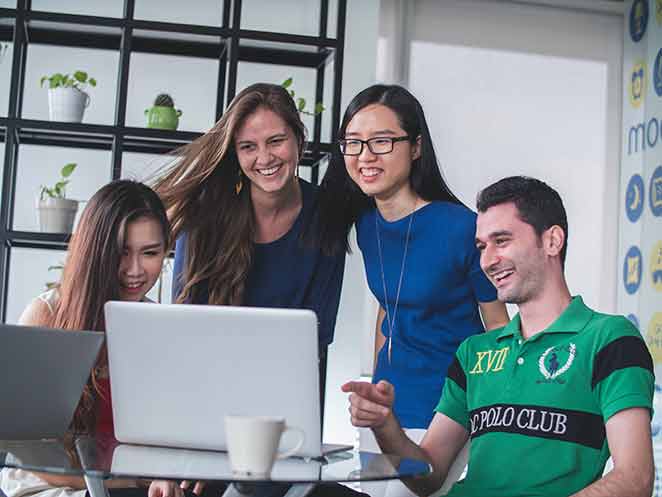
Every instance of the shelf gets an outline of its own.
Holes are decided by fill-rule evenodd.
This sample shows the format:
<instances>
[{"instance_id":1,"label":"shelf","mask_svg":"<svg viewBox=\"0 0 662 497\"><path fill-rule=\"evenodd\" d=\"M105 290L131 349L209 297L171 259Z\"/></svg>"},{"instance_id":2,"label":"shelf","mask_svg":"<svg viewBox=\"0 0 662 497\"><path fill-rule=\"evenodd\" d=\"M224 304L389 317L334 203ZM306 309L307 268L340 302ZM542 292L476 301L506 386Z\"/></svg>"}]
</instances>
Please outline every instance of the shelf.
<instances>
[{"instance_id":1,"label":"shelf","mask_svg":"<svg viewBox=\"0 0 662 497\"><path fill-rule=\"evenodd\" d=\"M71 238L71 234L59 233L48 233L24 231L7 231L4 236L5 244L11 248L38 249L52 249L67 250L69 242ZM166 257L170 258L174 258L174 250L169 252Z\"/></svg>"},{"instance_id":2,"label":"shelf","mask_svg":"<svg viewBox=\"0 0 662 497\"><path fill-rule=\"evenodd\" d=\"M4 118L0 120L0 125L9 126L14 126L15 128L33 130L43 130L52 131L53 133L64 132L100 135L112 135L116 133L115 127L108 125L64 122L26 119L18 119Z\"/></svg>"},{"instance_id":3,"label":"shelf","mask_svg":"<svg viewBox=\"0 0 662 497\"><path fill-rule=\"evenodd\" d=\"M337 39L250 30L232 30L222 27L190 25L139 20L128 21L123 19L31 11L26 13L25 32L27 43L110 50L120 50L124 28L132 28L131 48L133 52L215 59L221 59L226 53L231 35L240 39L238 54L239 61L316 68L330 61L338 44ZM0 41L13 41L13 20L8 18L10 23L0 23Z\"/></svg>"},{"instance_id":4,"label":"shelf","mask_svg":"<svg viewBox=\"0 0 662 497\"><path fill-rule=\"evenodd\" d=\"M17 14L17 10L13 8L9 8L4 7L0 8L0 18L15 18Z\"/></svg>"},{"instance_id":5,"label":"shelf","mask_svg":"<svg viewBox=\"0 0 662 497\"><path fill-rule=\"evenodd\" d=\"M132 152L158 154L167 153L194 140L204 133L198 132L176 131L135 127L119 127L106 125L58 122L37 120L0 118L0 140L5 141L6 127L11 126L16 130L19 144L65 147L105 150L111 150L115 137L121 138L123 142L123 151ZM332 145L328 143L320 143L316 154L312 152L313 144L307 142L307 149L301 162L302 166L313 167L332 150Z\"/></svg>"},{"instance_id":6,"label":"shelf","mask_svg":"<svg viewBox=\"0 0 662 497\"><path fill-rule=\"evenodd\" d=\"M66 250L71 236L70 234L30 232L22 231L7 231L5 234L5 241L8 246L14 248L49 249L59 249Z\"/></svg>"},{"instance_id":7,"label":"shelf","mask_svg":"<svg viewBox=\"0 0 662 497\"><path fill-rule=\"evenodd\" d=\"M247 62L314 68L327 65L334 57L335 51L331 49L325 48L315 50L305 50L301 48L281 48L276 44L268 42L261 45L254 41L249 43L241 41L239 46L238 57L240 62ZM292 60L297 60L297 64L292 64Z\"/></svg>"},{"instance_id":8,"label":"shelf","mask_svg":"<svg viewBox=\"0 0 662 497\"><path fill-rule=\"evenodd\" d=\"M17 132L19 144L110 150L116 137L123 139L123 147L124 151L159 154L168 152L178 147L189 143L202 134L198 132L175 131L144 128L120 127L105 125L83 124L21 119L16 120L6 119L0 119L0 126L9 124L13 124Z\"/></svg>"},{"instance_id":9,"label":"shelf","mask_svg":"<svg viewBox=\"0 0 662 497\"><path fill-rule=\"evenodd\" d=\"M241 1L223 3L223 24L213 26L89 15L69 14L30 10L31 0L16 0L16 8L0 8L0 42L11 42L11 84L9 88L8 116L0 118L0 142L6 143L0 201L0 321L7 317L10 267L13 262L9 251L15 248L66 250L71 235L13 230L10 222L14 208L19 164L16 147L26 145L103 150L110 151L110 163L99 161L100 172L108 166L109 178L123 177L125 162L124 154L128 152L163 155L189 143L200 136L200 132L163 130L108 124L69 123L20 118L28 60L40 51L29 52L37 45L71 47L62 51L63 60L76 49L113 51L118 55L114 121L125 123L132 68L149 58L131 58L136 53L214 60L218 66L214 115L220 116L237 90L237 79L243 63L268 64L315 71L315 100L322 99L329 84L333 90L333 100L325 103L331 114L332 127L336 128L340 115L342 63L345 36L346 0L334 1L338 22L332 37L328 37L329 0L321 0L318 36L311 36L241 28ZM310 169L311 182L317 183L322 164L329 159L335 144L309 142L299 164ZM312 137L319 140L321 119L317 116ZM324 70L331 62L335 62L332 71ZM173 61L158 59L167 65ZM48 155L49 150L39 151Z\"/></svg>"}]
</instances>

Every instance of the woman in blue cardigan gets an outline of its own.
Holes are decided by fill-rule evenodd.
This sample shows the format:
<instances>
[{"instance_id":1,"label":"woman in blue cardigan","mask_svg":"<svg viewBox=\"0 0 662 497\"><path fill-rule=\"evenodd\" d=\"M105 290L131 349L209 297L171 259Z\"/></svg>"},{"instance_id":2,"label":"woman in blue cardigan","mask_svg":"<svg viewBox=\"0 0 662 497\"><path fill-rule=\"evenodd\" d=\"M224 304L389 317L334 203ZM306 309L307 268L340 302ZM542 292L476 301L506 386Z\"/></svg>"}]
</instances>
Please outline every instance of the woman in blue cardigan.
<instances>
[{"instance_id":1,"label":"woman in blue cardigan","mask_svg":"<svg viewBox=\"0 0 662 497\"><path fill-rule=\"evenodd\" d=\"M259 83L247 87L236 96L220 120L207 133L179 151L173 165L154 185L167 209L176 239L173 291L173 300L180 303L251 306L312 309L318 316L321 390L323 396L326 371L326 351L333 338L344 269L344 252L325 250L319 243L316 208L318 188L298 177L297 170L305 146L305 129L293 100L285 89L277 85Z\"/></svg>"}]
</instances>

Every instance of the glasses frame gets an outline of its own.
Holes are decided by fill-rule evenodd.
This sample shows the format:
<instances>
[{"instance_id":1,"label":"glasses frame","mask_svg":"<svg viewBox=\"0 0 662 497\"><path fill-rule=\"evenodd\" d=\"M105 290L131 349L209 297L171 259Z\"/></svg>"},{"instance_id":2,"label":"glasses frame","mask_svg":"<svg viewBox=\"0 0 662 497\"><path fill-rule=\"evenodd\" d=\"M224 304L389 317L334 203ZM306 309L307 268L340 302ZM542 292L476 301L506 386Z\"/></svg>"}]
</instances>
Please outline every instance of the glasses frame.
<instances>
[{"instance_id":1,"label":"glasses frame","mask_svg":"<svg viewBox=\"0 0 662 497\"><path fill-rule=\"evenodd\" d=\"M408 135L397 137L374 137L367 140L361 140L356 138L346 139L338 139L338 145L342 155L349 156L360 156L364 149L364 145L366 145L371 153L375 155L383 155L391 153L393 150L395 143L403 141L410 141L410 136ZM390 140L391 144L390 150L385 152L377 152L373 150L371 143L375 140L384 140L386 139ZM353 153L349 154L343 151L343 142L347 141L361 142L361 147L358 153Z\"/></svg>"}]
</instances>

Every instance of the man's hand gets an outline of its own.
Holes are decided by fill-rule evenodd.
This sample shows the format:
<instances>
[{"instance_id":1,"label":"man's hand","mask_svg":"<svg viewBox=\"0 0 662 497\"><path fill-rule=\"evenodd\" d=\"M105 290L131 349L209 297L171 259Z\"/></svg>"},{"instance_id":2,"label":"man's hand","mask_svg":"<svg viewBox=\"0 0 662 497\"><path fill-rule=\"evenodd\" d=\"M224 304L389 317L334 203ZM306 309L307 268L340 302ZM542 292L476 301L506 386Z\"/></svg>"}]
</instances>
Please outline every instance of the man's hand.
<instances>
[{"instance_id":1,"label":"man's hand","mask_svg":"<svg viewBox=\"0 0 662 497\"><path fill-rule=\"evenodd\" d=\"M351 421L354 426L361 427L379 428L383 426L392 414L392 410L395 394L393 385L383 380L375 385L367 382L351 381L344 384L341 388L343 392L349 393Z\"/></svg>"}]
</instances>

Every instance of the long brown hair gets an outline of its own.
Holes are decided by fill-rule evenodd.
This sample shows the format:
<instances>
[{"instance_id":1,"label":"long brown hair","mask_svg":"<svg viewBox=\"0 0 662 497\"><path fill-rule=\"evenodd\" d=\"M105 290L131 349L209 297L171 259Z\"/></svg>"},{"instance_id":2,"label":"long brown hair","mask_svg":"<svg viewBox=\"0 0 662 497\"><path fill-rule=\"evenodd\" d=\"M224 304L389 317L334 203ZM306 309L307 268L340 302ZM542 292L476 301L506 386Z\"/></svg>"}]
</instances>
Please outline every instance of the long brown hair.
<instances>
[{"instance_id":1,"label":"long brown hair","mask_svg":"<svg viewBox=\"0 0 662 497\"><path fill-rule=\"evenodd\" d=\"M260 108L268 109L281 117L293 132L299 144L299 158L302 154L305 141L305 129L293 100L287 91L279 85L259 83L247 87L237 95L221 118L206 134L175 152L176 158L171 168L155 182L155 188L161 197L169 214L174 238L185 232L187 236L186 262L181 277L183 285L176 302L197 302L204 291L208 291L208 303L218 305L226 304L239 305L242 301L246 278L252 262L255 222L249 185L245 185L238 193L235 188L242 175L234 144L234 136L248 116Z\"/></svg>"},{"instance_id":2,"label":"long brown hair","mask_svg":"<svg viewBox=\"0 0 662 497\"><path fill-rule=\"evenodd\" d=\"M45 319L43 325L67 330L105 331L103 306L108 300L120 300L120 290L118 272L124 247L127 225L140 218L146 217L156 220L161 227L165 247L169 247L169 225L164 206L154 191L144 184L129 180L117 180L106 185L94 194L83 211L75 232L71 238L61 279L58 288L58 301L53 314ZM72 430L80 432L92 432L95 420L94 403L99 391L97 383L97 368L107 364L105 348L98 359L74 415Z\"/></svg>"}]
</instances>

